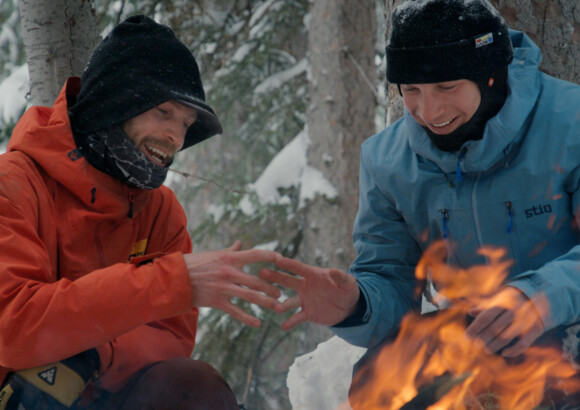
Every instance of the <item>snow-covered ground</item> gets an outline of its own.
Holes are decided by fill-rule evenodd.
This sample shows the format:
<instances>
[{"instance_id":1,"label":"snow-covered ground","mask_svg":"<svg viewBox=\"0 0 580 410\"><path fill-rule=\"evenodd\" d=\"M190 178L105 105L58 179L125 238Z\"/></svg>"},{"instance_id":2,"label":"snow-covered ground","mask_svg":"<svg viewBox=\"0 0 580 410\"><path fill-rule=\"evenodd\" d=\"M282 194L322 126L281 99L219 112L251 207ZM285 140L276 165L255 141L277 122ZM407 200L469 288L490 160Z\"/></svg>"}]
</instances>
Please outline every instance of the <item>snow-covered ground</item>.
<instances>
[{"instance_id":1,"label":"snow-covered ground","mask_svg":"<svg viewBox=\"0 0 580 410\"><path fill-rule=\"evenodd\" d=\"M347 400L348 391L352 378L352 370L353 366L366 350L349 344L336 336L319 344L315 350L297 358L289 369L287 380L290 400L293 410L351 410Z\"/></svg>"},{"instance_id":2,"label":"snow-covered ground","mask_svg":"<svg viewBox=\"0 0 580 410\"><path fill-rule=\"evenodd\" d=\"M296 358L289 370L287 378L287 386L289 390L289 397L293 410L351 410L348 400L348 391L352 378L353 366L366 351L366 349L352 345L336 336L319 344L315 350ZM423 297L422 304L422 313L432 312L437 308ZM431 293L437 295L435 289L431 287Z\"/></svg>"}]
</instances>

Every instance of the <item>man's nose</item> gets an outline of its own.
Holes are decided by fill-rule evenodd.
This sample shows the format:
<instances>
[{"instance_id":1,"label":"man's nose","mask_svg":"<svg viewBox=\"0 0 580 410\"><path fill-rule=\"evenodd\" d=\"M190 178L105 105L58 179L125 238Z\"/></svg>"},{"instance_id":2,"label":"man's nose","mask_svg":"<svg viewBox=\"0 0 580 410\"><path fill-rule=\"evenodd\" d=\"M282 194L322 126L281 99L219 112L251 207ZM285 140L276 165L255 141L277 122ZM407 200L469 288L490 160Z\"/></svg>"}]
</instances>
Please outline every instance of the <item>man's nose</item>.
<instances>
[{"instance_id":1,"label":"man's nose","mask_svg":"<svg viewBox=\"0 0 580 410\"><path fill-rule=\"evenodd\" d=\"M181 122L177 121L168 121L168 123L166 124L164 136L174 145L179 149L183 146L184 141L186 133L186 130Z\"/></svg>"},{"instance_id":2,"label":"man's nose","mask_svg":"<svg viewBox=\"0 0 580 410\"><path fill-rule=\"evenodd\" d=\"M420 108L420 115L423 120L427 122L433 122L441 119L441 115L443 106L440 102L436 95L429 93L425 93L422 97L421 103L419 104Z\"/></svg>"}]
</instances>

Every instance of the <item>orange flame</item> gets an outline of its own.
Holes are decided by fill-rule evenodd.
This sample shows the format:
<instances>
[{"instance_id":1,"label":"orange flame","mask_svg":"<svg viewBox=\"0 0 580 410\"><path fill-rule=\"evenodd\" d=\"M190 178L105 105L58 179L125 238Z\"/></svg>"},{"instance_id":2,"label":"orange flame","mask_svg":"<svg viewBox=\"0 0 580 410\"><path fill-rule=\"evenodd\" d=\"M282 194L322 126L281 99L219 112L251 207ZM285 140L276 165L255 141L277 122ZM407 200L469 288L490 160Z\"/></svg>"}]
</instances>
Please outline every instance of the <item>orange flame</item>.
<instances>
[{"instance_id":1,"label":"orange flame","mask_svg":"<svg viewBox=\"0 0 580 410\"><path fill-rule=\"evenodd\" d=\"M508 306L510 301L492 298L502 284L512 263L504 260L505 252L500 249L485 248L480 253L489 260L489 264L464 269L445 264L445 248L443 243L437 243L428 249L417 267L416 276L421 280L429 278L436 284L439 292L453 303L449 309L439 311L433 315L408 314L403 320L396 340L382 348L373 361L356 374L352 384L358 387L352 391L349 400L355 410L394 409L484 409L491 408L517 410L527 410L538 408L546 398L546 392L550 392L550 400L580 391L580 379L577 367L563 358L561 351L556 348L533 346L517 358L507 359L500 355L486 353L465 335L469 307L490 303ZM524 316L532 309L524 309L516 319L525 324L532 322ZM536 309L546 309L546 304L541 297L534 305Z\"/></svg>"}]
</instances>

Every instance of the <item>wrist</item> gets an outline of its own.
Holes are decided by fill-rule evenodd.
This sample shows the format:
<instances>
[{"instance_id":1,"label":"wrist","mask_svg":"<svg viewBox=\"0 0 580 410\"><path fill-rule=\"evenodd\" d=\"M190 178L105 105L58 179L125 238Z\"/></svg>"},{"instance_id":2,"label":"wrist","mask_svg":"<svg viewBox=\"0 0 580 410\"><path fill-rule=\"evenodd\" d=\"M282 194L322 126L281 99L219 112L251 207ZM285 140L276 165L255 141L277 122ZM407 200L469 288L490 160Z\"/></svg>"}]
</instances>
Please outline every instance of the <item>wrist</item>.
<instances>
[{"instance_id":1,"label":"wrist","mask_svg":"<svg viewBox=\"0 0 580 410\"><path fill-rule=\"evenodd\" d=\"M350 309L347 317L340 322L334 325L334 327L348 327L361 325L366 322L364 319L366 314L367 308L367 302L362 292L359 292L359 296L356 304Z\"/></svg>"}]
</instances>

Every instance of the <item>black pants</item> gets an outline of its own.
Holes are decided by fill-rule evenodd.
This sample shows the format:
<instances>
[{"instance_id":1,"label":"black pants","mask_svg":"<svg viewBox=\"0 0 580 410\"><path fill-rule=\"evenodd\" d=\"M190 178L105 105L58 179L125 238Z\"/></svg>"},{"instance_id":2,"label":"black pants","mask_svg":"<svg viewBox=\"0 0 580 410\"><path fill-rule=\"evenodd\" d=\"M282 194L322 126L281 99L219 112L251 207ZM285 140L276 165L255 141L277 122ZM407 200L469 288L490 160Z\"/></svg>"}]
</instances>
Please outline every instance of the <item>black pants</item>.
<instances>
[{"instance_id":1,"label":"black pants","mask_svg":"<svg viewBox=\"0 0 580 410\"><path fill-rule=\"evenodd\" d=\"M161 362L151 366L139 373L120 391L116 393L101 392L93 402L81 408L93 410L174 410L186 409L205 410L238 410L239 406L232 390L216 370L205 362L183 358L176 358Z\"/></svg>"}]
</instances>

